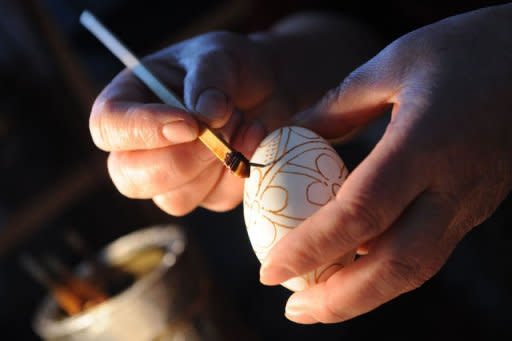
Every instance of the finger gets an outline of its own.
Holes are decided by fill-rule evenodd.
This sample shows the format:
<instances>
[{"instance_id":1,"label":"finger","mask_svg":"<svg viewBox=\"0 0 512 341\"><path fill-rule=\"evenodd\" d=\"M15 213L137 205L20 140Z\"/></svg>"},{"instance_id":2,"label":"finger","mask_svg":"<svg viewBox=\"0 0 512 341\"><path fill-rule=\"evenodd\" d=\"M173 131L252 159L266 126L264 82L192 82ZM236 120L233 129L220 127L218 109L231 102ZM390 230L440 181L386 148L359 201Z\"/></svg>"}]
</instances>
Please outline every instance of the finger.
<instances>
[{"instance_id":1,"label":"finger","mask_svg":"<svg viewBox=\"0 0 512 341\"><path fill-rule=\"evenodd\" d=\"M198 118L204 121L210 126L214 128L222 127L229 119L233 110L232 96L236 94L236 90L238 70L238 66L233 57L224 50L212 48L198 55L189 56L185 56L181 61L187 72L184 82L184 99L187 106L199 114Z\"/></svg>"},{"instance_id":2,"label":"finger","mask_svg":"<svg viewBox=\"0 0 512 341\"><path fill-rule=\"evenodd\" d=\"M226 211L232 209L240 203L242 195L244 180L231 174L225 167L217 163L213 163L192 180L185 184L170 192L154 197L153 200L161 209L170 214L176 216L180 216L189 213L201 203L201 206L214 211ZM258 122L254 122L248 127L244 128L240 128L242 132L235 140L234 147L248 157L250 157L265 134L263 126Z\"/></svg>"},{"instance_id":3,"label":"finger","mask_svg":"<svg viewBox=\"0 0 512 341\"><path fill-rule=\"evenodd\" d=\"M303 126L315 131L326 138L336 138L352 132L360 126L364 125L383 113L394 101L394 96L401 84L400 73L392 72L396 68L388 62L389 54L385 50L371 60L354 71L336 88L331 91L313 107L300 113L293 118L295 124Z\"/></svg>"},{"instance_id":4,"label":"finger","mask_svg":"<svg viewBox=\"0 0 512 341\"><path fill-rule=\"evenodd\" d=\"M415 151L409 150L407 136L393 129L389 129L370 154L349 176L337 194L336 198L321 208L309 218L279 241L271 250L262 265L260 276L262 283L269 285L279 284L290 278L308 272L341 256L382 233L396 220L413 199L427 187L429 179Z\"/></svg>"},{"instance_id":5,"label":"finger","mask_svg":"<svg viewBox=\"0 0 512 341\"><path fill-rule=\"evenodd\" d=\"M438 271L462 236L448 233L454 214L454 207L451 202L434 193L426 193L417 199L390 230L385 233L371 248L369 254L360 258L350 265L340 270L325 282L291 296L286 307L286 315L290 320L300 323L331 323L344 321L372 310L390 300L421 285Z\"/></svg>"},{"instance_id":6,"label":"finger","mask_svg":"<svg viewBox=\"0 0 512 341\"><path fill-rule=\"evenodd\" d=\"M369 240L361 245L357 248L356 253L359 255L364 255L368 254L368 251L372 244L375 240Z\"/></svg>"},{"instance_id":7,"label":"finger","mask_svg":"<svg viewBox=\"0 0 512 341\"><path fill-rule=\"evenodd\" d=\"M198 129L197 122L187 113L178 109L162 104L143 104L131 102L98 102L94 105L90 118L90 131L94 142L98 148L107 151L115 151L149 149L158 148L193 141L198 137Z\"/></svg>"},{"instance_id":8,"label":"finger","mask_svg":"<svg viewBox=\"0 0 512 341\"><path fill-rule=\"evenodd\" d=\"M215 158L199 140L190 143L145 151L145 150L122 152L111 152L108 161L108 167L109 173L115 185L121 193L130 198L151 198L156 195L168 192L192 180L206 168L215 162Z\"/></svg>"},{"instance_id":9,"label":"finger","mask_svg":"<svg viewBox=\"0 0 512 341\"><path fill-rule=\"evenodd\" d=\"M124 71L111 82L98 97L93 106L90 118L90 130L94 143L100 148L107 151L147 149L157 148L192 141L197 138L198 131L197 122L190 114L182 110L163 104L157 104L158 100L153 99L144 85L128 72Z\"/></svg>"},{"instance_id":10,"label":"finger","mask_svg":"<svg viewBox=\"0 0 512 341\"><path fill-rule=\"evenodd\" d=\"M167 213L174 216L182 216L189 213L197 207L202 202L218 181L225 169L220 164L213 164L212 166L205 169L197 176L187 183L169 192L155 196L153 199L154 203L161 209Z\"/></svg>"},{"instance_id":11,"label":"finger","mask_svg":"<svg viewBox=\"0 0 512 341\"><path fill-rule=\"evenodd\" d=\"M225 169L224 175L220 178L218 182L202 203L201 206L213 211L226 211L235 207L241 202L243 193L244 179L235 176ZM239 151L248 158L250 158L260 142L265 136L265 130L262 124L257 121L255 121L248 126L240 129L243 132L236 137L233 145L235 149Z\"/></svg>"}]
</instances>

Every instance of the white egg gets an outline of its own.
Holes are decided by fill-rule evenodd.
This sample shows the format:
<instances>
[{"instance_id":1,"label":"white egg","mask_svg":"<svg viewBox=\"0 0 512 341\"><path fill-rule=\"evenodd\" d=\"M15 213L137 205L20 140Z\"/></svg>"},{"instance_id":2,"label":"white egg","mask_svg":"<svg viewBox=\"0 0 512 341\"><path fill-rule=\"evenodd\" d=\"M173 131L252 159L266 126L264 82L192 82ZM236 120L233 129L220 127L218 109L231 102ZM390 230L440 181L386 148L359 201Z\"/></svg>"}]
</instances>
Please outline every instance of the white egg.
<instances>
[{"instance_id":1,"label":"white egg","mask_svg":"<svg viewBox=\"0 0 512 341\"><path fill-rule=\"evenodd\" d=\"M277 242L291 230L336 196L337 192L348 175L348 171L339 156L327 141L312 131L299 127L292 126L281 128L273 132L262 141L250 161L268 166L260 168L251 166L251 176L245 181L244 196L244 217L250 242L258 259L262 261ZM293 291L299 291L324 280L354 259L354 253L350 253L333 263L325 265L307 274L285 281L282 285Z\"/></svg>"}]
</instances>

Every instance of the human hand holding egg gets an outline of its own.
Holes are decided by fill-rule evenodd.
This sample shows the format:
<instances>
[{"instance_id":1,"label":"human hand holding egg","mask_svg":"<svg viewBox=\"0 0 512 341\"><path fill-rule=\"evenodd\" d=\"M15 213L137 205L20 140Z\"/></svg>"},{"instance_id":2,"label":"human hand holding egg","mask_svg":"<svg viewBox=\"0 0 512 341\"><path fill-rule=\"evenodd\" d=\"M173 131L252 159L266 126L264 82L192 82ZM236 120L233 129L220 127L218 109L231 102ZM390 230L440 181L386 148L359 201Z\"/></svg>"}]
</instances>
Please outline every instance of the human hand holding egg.
<instances>
[{"instance_id":1,"label":"human hand holding egg","mask_svg":"<svg viewBox=\"0 0 512 341\"><path fill-rule=\"evenodd\" d=\"M322 206L323 178L324 167L325 157L317 158L298 173L311 181L303 179L292 189L306 188L318 209L292 213L300 224L292 230L276 229L263 220L262 229L277 237L268 239L254 232L256 217L267 217L261 213L248 212L246 217L250 239L263 263L259 280L270 285L285 284L293 289L304 289L291 295L286 308L287 318L300 323L327 323L343 321L370 311L403 293L415 289L436 273L465 234L491 214L512 188L510 92L510 61L505 51L511 50L508 38L511 5L490 8L452 18L411 33L395 41L369 62L358 69L314 108L306 112L299 123L327 138L341 136L367 123L393 105L392 121L376 147L345 181L333 199ZM252 119L267 119L267 128L284 123L293 109L297 111L336 77L340 77L358 58L346 59L347 51L355 52L355 39L343 29L330 36L340 25L325 25L327 20L317 20L286 43L282 29L277 35L280 49L269 52L264 41L221 35L207 35L177 45L150 58L149 63L166 82L177 88L183 86L187 105L206 115L203 119L218 127L234 140L235 147L249 156L266 133ZM161 105L149 104L151 100L134 80L123 73L107 87L98 100L91 116L91 132L99 147L111 152L109 170L114 182L123 194L136 198L152 198L165 211L175 215L185 214L199 205L215 210L227 210L237 205L241 198L243 182L227 174L213 157L207 158L196 141L198 126L190 114ZM289 194L270 186L265 195L251 192L252 182L246 189L248 211L264 211L272 216L285 211L279 200ZM315 283L309 280L311 271L323 272L321 268L336 263L363 243L368 255L337 269L325 282ZM287 62L281 71L274 63L263 65L269 56L282 51L292 53L275 59ZM199 105L201 90L221 88L209 93L209 100ZM273 181L296 177L281 171ZM303 283L286 281L308 274ZM247 52L246 60L239 60L240 55L225 52ZM234 103L241 112L231 111ZM321 26L320 33L312 26ZM474 52L469 59L466 51Z\"/></svg>"},{"instance_id":2,"label":"human hand holding egg","mask_svg":"<svg viewBox=\"0 0 512 341\"><path fill-rule=\"evenodd\" d=\"M338 18L323 14L299 15L285 19L274 27L271 33L245 36L224 32L207 33L177 44L144 58L143 64L172 90L182 89L186 106L197 113L196 118L217 129L237 150L250 157L267 132L287 123L294 112L311 104L312 100L360 61L361 55L368 54L368 46L354 46L353 39L360 35L371 41L367 33L350 21L339 24ZM200 206L217 211L229 210L241 202L244 181L231 175L197 139L199 126L190 113L168 105L153 103L154 99L130 71L125 70L114 79L97 98L92 110L90 120L91 134L96 145L109 153L108 169L115 186L127 197L141 199L151 198L160 208L172 215L183 215ZM343 163L329 145L311 131L304 136L315 135L314 143L328 149L323 157L303 165L317 168L313 183L286 184L287 189L310 185L301 196L307 212L302 212L286 223L286 229L292 228L335 194L347 174ZM353 257L350 255L324 267L286 286L296 290L325 279L332 270ZM259 245L264 239L258 231L257 224L251 224L250 234L260 258L270 249L269 244ZM287 204L287 210L301 209L298 197ZM341 35L347 35L347 44L332 45ZM349 55L343 52L348 45L355 52ZM320 57L317 51L329 51L329 55ZM304 69L304 65L316 65L313 71ZM286 61L286 69L279 69L279 63ZM266 203L271 191L267 191L262 202ZM312 48L304 52L303 45L307 44ZM319 41L312 33L323 36ZM305 131L296 126L293 131ZM334 163L338 169L332 173ZM332 175L337 179L325 179ZM312 174L302 176L307 179Z\"/></svg>"},{"instance_id":3,"label":"human hand holding egg","mask_svg":"<svg viewBox=\"0 0 512 341\"><path fill-rule=\"evenodd\" d=\"M265 167L252 167L251 176L245 182L243 205L244 209L244 216L250 241L258 259L262 262L270 250L282 237L335 197L348 174L346 167L336 152L327 141L312 131L300 127L288 126L279 129L268 135L260 144L253 155L251 162L266 165ZM349 252L330 263L325 264L310 272L288 280L282 284L293 291L299 291L323 281L346 264L354 259L355 252Z\"/></svg>"},{"instance_id":4,"label":"human hand holding egg","mask_svg":"<svg viewBox=\"0 0 512 341\"><path fill-rule=\"evenodd\" d=\"M512 65L509 54L502 51L512 51L512 41L509 34L512 15L512 4L487 8L452 17L412 32L396 40L368 62L356 70L314 107L296 118L298 122L328 138L338 137L368 123L392 106L391 120L375 148L350 174L334 198L276 243L263 262L259 280L266 284L276 285L325 264L362 245L366 254L330 276L328 280L294 294L287 300L286 317L300 323L331 323L344 321L370 311L406 292L416 289L438 272L462 238L491 215L512 189L512 117L511 113Z\"/></svg>"}]
</instances>

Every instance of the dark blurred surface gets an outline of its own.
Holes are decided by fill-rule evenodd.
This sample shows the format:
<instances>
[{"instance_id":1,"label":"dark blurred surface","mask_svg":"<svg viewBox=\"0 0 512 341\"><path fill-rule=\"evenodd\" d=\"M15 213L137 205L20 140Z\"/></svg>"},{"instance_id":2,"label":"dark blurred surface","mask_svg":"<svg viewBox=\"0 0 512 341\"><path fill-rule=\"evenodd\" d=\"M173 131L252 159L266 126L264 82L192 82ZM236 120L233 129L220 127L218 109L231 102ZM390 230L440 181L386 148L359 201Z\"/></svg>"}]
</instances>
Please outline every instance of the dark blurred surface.
<instances>
[{"instance_id":1,"label":"dark blurred surface","mask_svg":"<svg viewBox=\"0 0 512 341\"><path fill-rule=\"evenodd\" d=\"M178 40L210 30L225 29L244 33L264 29L280 18L292 12L307 9L329 9L354 16L378 31L386 43L408 31L446 16L494 2L465 1L463 5L448 1L418 2L397 1L369 6L367 2L349 1L188 1L184 2L119 0L103 1L56 0L30 1L0 0L0 219L0 339L38 340L31 328L32 316L45 291L20 269L17 258L21 252L29 251L34 254L49 252L56 254L71 267L80 259L65 246L64 235L71 230L79 232L94 250L135 229L153 224L175 222L183 226L202 254L215 284L230 303L226 305L252 333L262 340L327 340L372 339L379 336L415 340L448 339L511 339L512 257L509 252L512 239L512 200L508 198L493 216L464 239L440 273L418 290L402 296L371 313L342 324L323 326L299 326L287 321L282 314L289 292L285 289L264 287L258 283L259 266L246 236L241 209L221 214L198 209L187 217L177 219L164 214L149 202L126 199L114 189L106 171L106 155L95 148L89 136L87 120L90 106L99 91L122 67L78 22L79 13L86 8L95 13L138 54L143 55ZM381 120L359 138L339 148L340 154L351 170L369 152L385 122Z\"/></svg>"}]
</instances>

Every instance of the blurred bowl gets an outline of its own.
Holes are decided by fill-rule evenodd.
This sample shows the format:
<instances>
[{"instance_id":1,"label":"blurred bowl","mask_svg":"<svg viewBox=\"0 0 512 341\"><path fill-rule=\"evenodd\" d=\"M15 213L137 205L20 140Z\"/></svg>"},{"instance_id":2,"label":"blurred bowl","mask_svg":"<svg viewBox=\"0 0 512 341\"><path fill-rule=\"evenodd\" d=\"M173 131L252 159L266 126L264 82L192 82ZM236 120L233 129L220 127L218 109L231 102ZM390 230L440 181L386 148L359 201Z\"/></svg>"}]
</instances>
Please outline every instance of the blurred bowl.
<instances>
[{"instance_id":1,"label":"blurred bowl","mask_svg":"<svg viewBox=\"0 0 512 341\"><path fill-rule=\"evenodd\" d=\"M100 254L102 265L118 265L138 252L152 248L161 248L163 252L150 269L137 277L131 285L105 302L70 317L63 316L53 298L49 296L44 300L36 312L33 324L35 332L46 341L69 341L152 340L157 339L174 340L194 340L199 339L196 332L186 317L191 306L197 307L197 302L201 296L201 274L187 256L185 235L180 227L169 225L146 228L129 234L116 240L104 248ZM90 268L90 264L84 263L80 268Z\"/></svg>"}]
</instances>

